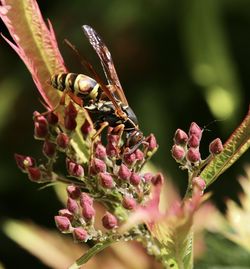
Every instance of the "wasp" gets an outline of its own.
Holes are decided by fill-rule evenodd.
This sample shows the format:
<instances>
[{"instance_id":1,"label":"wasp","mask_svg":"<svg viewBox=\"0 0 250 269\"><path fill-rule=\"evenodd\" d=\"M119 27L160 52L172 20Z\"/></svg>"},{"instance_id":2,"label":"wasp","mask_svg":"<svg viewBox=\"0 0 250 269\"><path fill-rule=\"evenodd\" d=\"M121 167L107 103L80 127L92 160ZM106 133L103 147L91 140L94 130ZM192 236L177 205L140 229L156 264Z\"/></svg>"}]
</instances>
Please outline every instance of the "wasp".
<instances>
[{"instance_id":1,"label":"wasp","mask_svg":"<svg viewBox=\"0 0 250 269\"><path fill-rule=\"evenodd\" d=\"M80 57L82 62L92 74L94 79L82 74L70 73L62 73L52 76L51 83L54 88L58 90L71 92L75 96L79 97L83 102L83 106L89 113L98 132L93 136L96 137L102 132L105 127L113 127L114 133L118 133L120 137L125 133L125 147L129 148L129 152L133 152L137 148L143 143L144 137L139 128L137 117L129 105L126 98L117 74L110 52L104 42L94 29L87 25L83 25L82 28L89 42L97 54L99 58L105 74L108 84L108 85L105 84L89 62L83 59L75 47L66 40L66 42L76 53Z\"/></svg>"}]
</instances>

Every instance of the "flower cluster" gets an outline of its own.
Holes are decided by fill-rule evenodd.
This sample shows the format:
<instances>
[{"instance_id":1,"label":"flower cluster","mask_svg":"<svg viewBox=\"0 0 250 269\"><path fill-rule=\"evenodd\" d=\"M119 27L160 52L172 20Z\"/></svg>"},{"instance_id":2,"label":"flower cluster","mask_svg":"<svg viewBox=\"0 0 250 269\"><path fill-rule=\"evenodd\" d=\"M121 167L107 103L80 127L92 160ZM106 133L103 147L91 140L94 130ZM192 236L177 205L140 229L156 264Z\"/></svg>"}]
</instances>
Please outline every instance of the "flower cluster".
<instances>
[{"instance_id":1,"label":"flower cluster","mask_svg":"<svg viewBox=\"0 0 250 269\"><path fill-rule=\"evenodd\" d=\"M149 135L141 145L133 151L127 149L119 136L113 132L112 128L108 128L104 144L101 139L92 140L93 132L93 127L90 122L86 119L79 124L78 117L79 111L73 103L70 101L64 110L63 124L61 124L57 116L54 112L50 112L42 114L34 111L34 132L35 138L43 141L42 151L47 160L44 164L37 164L34 158L16 154L16 160L19 167L22 171L28 174L30 180L41 183L60 181L67 184L67 192L68 196L65 208L61 209L55 219L56 224L59 230L64 233L71 233L76 241L101 240L105 234L96 224L95 218L100 218L104 231L115 233L117 227L127 219L130 213L140 205L144 204L149 198L151 186L159 178L159 174L154 176L152 173L142 173L141 170L146 162L156 150L158 146L154 135ZM85 153L89 155L82 158L83 151L74 148L74 136L77 131L80 131L82 140L84 141ZM102 216L96 214L96 204L101 204L105 207ZM57 162L62 160L65 164L64 174L61 170L57 171Z\"/></svg>"},{"instance_id":2,"label":"flower cluster","mask_svg":"<svg viewBox=\"0 0 250 269\"><path fill-rule=\"evenodd\" d=\"M174 144L172 148L172 155L175 160L180 163L182 168L187 169L192 172L194 168L199 167L202 163L201 155L199 148L203 130L193 121L190 126L188 134L181 129L177 129L174 136ZM223 150L223 146L221 140L217 138L211 142L209 146L209 150L211 154L220 154Z\"/></svg>"}]
</instances>

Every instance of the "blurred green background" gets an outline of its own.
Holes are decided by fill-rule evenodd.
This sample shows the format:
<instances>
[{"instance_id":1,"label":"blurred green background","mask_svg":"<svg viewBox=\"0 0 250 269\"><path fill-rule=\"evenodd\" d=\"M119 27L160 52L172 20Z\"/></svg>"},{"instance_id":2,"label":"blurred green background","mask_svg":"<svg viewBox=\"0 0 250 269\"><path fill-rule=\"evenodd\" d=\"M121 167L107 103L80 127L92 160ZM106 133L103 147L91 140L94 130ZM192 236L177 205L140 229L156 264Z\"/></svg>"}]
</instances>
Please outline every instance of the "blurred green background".
<instances>
[{"instance_id":1,"label":"blurred green background","mask_svg":"<svg viewBox=\"0 0 250 269\"><path fill-rule=\"evenodd\" d=\"M191 122L195 121L202 127L209 125L204 131L201 149L203 157L207 156L209 142L218 136L224 142L242 120L248 109L250 81L250 0L188 0L184 1L168 0L139 0L135 1L129 0L91 1L77 0L71 1L38 1L44 17L50 19L56 33L58 42L69 70L76 72L85 72L63 43L64 38L68 39L82 51L100 72L100 64L82 32L81 25L89 24L102 36L112 53L113 59L128 100L138 117L141 128L145 134L154 133L160 146L152 161L160 170L164 171L183 192L186 185L186 173L178 169L178 166L172 158L170 152L174 130L181 128L187 131ZM16 167L13 154L18 153L41 157L41 143L33 139L33 131L32 114L34 110L43 111L38 92L25 66L4 40L0 40L0 56L1 62L0 77L0 217L2 221L8 217L20 219L30 219L44 226L54 227L53 218L61 204L56 199L52 189L39 190L39 186L30 182ZM225 198L231 197L237 200L237 195L240 189L236 181L237 175L244 173L243 167L250 159L250 153L248 152L209 189L213 191L213 198L222 211ZM1 234L0 242L0 259L10 268L16 268L15 262L26 264L28 260L31 268L47 268ZM6 28L1 23L1 32L8 36ZM14 255L18 258L10 259Z\"/></svg>"}]
</instances>

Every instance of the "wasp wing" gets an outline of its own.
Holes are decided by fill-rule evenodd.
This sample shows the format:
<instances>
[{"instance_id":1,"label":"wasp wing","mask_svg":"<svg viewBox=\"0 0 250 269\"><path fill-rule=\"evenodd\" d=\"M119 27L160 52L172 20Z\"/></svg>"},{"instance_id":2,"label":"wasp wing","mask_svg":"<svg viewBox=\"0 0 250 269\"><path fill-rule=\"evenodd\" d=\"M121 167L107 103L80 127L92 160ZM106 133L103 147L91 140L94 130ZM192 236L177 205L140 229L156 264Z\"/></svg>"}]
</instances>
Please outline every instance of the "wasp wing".
<instances>
[{"instance_id":1,"label":"wasp wing","mask_svg":"<svg viewBox=\"0 0 250 269\"><path fill-rule=\"evenodd\" d=\"M111 54L107 47L101 38L96 32L94 29L87 25L83 25L82 27L84 32L90 43L94 49L101 61L102 66L106 77L111 88L116 88L111 90L113 93L113 95L116 91L118 99L124 104L128 105L128 103L124 93L121 85L112 59Z\"/></svg>"}]
</instances>

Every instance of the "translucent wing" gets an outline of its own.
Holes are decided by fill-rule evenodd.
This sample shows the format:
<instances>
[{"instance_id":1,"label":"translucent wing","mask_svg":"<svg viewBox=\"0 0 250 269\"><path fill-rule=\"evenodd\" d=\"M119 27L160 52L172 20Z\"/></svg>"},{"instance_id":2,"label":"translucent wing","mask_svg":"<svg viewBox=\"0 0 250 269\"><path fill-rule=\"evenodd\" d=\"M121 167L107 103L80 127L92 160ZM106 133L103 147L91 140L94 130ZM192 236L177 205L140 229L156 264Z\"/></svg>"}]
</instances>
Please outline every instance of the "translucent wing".
<instances>
[{"instance_id":1,"label":"translucent wing","mask_svg":"<svg viewBox=\"0 0 250 269\"><path fill-rule=\"evenodd\" d=\"M112 88L112 92L116 92L118 96L117 96L120 100L124 104L128 105L128 103L122 88L116 71L113 62L110 51L109 51L107 47L101 38L95 31L94 29L87 25L83 25L82 27L84 32L90 43L94 49L101 61L107 80L111 87L115 87L115 91Z\"/></svg>"}]
</instances>

